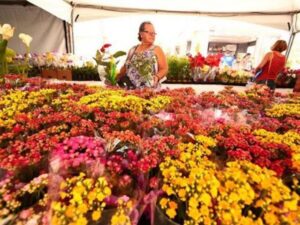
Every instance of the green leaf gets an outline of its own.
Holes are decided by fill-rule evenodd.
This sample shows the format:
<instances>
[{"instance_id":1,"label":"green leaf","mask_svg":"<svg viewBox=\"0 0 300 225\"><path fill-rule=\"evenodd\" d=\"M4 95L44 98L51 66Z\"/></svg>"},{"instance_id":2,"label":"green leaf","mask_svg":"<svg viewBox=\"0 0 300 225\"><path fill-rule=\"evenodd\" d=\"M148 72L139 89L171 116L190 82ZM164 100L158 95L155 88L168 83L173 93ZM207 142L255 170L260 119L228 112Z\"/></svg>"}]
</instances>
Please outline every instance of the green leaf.
<instances>
[{"instance_id":1,"label":"green leaf","mask_svg":"<svg viewBox=\"0 0 300 225\"><path fill-rule=\"evenodd\" d=\"M108 62L102 62L104 61L100 62L97 64L105 66L109 66L111 64Z\"/></svg>"},{"instance_id":2,"label":"green leaf","mask_svg":"<svg viewBox=\"0 0 300 225\"><path fill-rule=\"evenodd\" d=\"M112 57L116 58L120 57L127 54L125 53L127 52L122 51L118 51L112 55L114 56Z\"/></svg>"},{"instance_id":3,"label":"green leaf","mask_svg":"<svg viewBox=\"0 0 300 225\"><path fill-rule=\"evenodd\" d=\"M3 58L4 56L7 45L8 41L7 43L7 40L4 40L0 41L0 53Z\"/></svg>"}]
</instances>

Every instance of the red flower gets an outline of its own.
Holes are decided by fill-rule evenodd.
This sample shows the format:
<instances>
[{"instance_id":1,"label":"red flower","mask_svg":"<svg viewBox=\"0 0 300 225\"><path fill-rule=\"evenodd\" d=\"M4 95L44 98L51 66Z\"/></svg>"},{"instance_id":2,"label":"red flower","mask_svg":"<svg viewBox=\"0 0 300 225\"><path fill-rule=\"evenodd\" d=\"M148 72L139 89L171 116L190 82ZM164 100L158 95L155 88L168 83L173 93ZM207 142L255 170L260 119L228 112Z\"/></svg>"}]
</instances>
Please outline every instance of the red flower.
<instances>
[{"instance_id":1,"label":"red flower","mask_svg":"<svg viewBox=\"0 0 300 225\"><path fill-rule=\"evenodd\" d=\"M112 45L107 43L103 45L100 50L103 54L104 53L106 48L108 48Z\"/></svg>"},{"instance_id":2,"label":"red flower","mask_svg":"<svg viewBox=\"0 0 300 225\"><path fill-rule=\"evenodd\" d=\"M223 55L224 54L219 53L217 54L211 55L213 54L208 55L205 59L205 64L209 65L210 66L214 66L218 67L220 63L221 59Z\"/></svg>"},{"instance_id":3,"label":"red flower","mask_svg":"<svg viewBox=\"0 0 300 225\"><path fill-rule=\"evenodd\" d=\"M205 63L205 58L200 54L202 53L198 53L197 55L193 57L191 56L189 56L189 59L191 68L198 67L203 67Z\"/></svg>"}]
</instances>

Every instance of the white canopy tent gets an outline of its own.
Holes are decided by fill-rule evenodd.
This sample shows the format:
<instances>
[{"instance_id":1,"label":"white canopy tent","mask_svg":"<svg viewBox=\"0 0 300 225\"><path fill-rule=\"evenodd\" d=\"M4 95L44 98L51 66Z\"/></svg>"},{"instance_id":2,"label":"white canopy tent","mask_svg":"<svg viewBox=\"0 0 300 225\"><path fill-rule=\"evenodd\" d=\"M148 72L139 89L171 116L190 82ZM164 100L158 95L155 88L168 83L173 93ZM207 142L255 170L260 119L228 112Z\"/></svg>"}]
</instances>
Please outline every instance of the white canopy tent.
<instances>
[{"instance_id":1,"label":"white canopy tent","mask_svg":"<svg viewBox=\"0 0 300 225\"><path fill-rule=\"evenodd\" d=\"M300 29L300 0L212 0L209 1L205 0L135 0L126 1L124 0L26 0L29 2L49 12L62 20L67 21L74 29L75 22L81 22L109 18L129 16L154 15L177 15L198 17L207 16L211 18L219 18L230 21L234 20L248 22L287 31L290 32L290 47L296 34ZM68 41L73 40L71 35ZM170 24L172 27L174 24Z\"/></svg>"},{"instance_id":2,"label":"white canopy tent","mask_svg":"<svg viewBox=\"0 0 300 225\"><path fill-rule=\"evenodd\" d=\"M296 33L300 30L300 0L215 0L153 0L131 0L129 1L119 0L35 0L27 0L62 19L66 20L72 24L75 22L128 15L137 15L146 14L153 15L164 14L187 15L216 17L233 20L243 21L275 28L291 32L290 45L287 54L288 54Z\"/></svg>"},{"instance_id":3,"label":"white canopy tent","mask_svg":"<svg viewBox=\"0 0 300 225\"><path fill-rule=\"evenodd\" d=\"M120 0L38 0L27 0L62 19L71 22L77 17L76 20L80 21L132 14L173 14L206 15L216 17L223 17L232 18L274 27L282 29L288 29L287 23L293 24L296 31L300 30L300 21L294 17L300 12L300 0L219 0L160 0L132 0L128 1Z\"/></svg>"}]
</instances>

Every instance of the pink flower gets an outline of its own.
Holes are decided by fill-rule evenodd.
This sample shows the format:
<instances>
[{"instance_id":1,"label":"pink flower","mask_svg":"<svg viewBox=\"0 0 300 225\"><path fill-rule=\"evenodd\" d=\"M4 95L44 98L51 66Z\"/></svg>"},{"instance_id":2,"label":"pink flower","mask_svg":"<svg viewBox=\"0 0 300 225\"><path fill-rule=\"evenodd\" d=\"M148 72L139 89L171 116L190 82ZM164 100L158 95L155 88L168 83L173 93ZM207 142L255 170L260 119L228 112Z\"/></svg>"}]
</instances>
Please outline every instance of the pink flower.
<instances>
[{"instance_id":1,"label":"pink flower","mask_svg":"<svg viewBox=\"0 0 300 225\"><path fill-rule=\"evenodd\" d=\"M155 189L158 188L158 184L159 180L157 177L152 177L150 180L150 184L149 184L151 188Z\"/></svg>"},{"instance_id":2,"label":"pink flower","mask_svg":"<svg viewBox=\"0 0 300 225\"><path fill-rule=\"evenodd\" d=\"M20 216L21 219L27 219L28 218L33 214L32 209L28 209L21 211Z\"/></svg>"}]
</instances>

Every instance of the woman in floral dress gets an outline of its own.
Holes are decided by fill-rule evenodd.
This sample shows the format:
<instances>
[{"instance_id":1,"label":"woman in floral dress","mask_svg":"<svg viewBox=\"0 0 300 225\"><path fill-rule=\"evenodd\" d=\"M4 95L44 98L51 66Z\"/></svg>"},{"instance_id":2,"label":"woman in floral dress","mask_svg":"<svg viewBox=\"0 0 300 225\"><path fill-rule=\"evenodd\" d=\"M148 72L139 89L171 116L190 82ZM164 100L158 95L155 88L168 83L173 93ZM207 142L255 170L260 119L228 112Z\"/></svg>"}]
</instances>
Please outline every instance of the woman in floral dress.
<instances>
[{"instance_id":1,"label":"woman in floral dress","mask_svg":"<svg viewBox=\"0 0 300 225\"><path fill-rule=\"evenodd\" d=\"M130 85L126 84L127 86L131 86L133 88L156 87L160 82L166 75L168 71L168 66L166 58L164 53L162 49L158 46L154 44L156 34L154 27L151 22L143 22L139 28L138 38L141 43L131 48L128 54L126 61L124 65L121 69L118 75L118 79L121 83L124 78L128 78Z\"/></svg>"}]
</instances>

